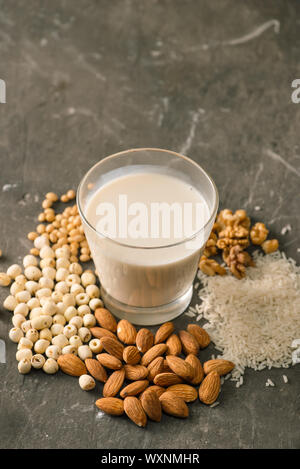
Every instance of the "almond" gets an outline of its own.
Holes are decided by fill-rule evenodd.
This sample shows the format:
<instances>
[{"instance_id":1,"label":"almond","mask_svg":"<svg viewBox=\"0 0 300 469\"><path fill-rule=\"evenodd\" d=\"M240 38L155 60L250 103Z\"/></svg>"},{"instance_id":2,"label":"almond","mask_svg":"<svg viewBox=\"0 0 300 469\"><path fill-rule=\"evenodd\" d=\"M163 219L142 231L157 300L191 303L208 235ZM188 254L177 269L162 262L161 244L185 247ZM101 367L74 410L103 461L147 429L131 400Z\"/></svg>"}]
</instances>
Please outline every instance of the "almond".
<instances>
[{"instance_id":1,"label":"almond","mask_svg":"<svg viewBox=\"0 0 300 469\"><path fill-rule=\"evenodd\" d=\"M159 398L156 392L155 391L148 388L142 393L141 398L141 403L144 410L148 417L152 420L156 422L160 422L162 415L161 402L160 404Z\"/></svg>"},{"instance_id":2,"label":"almond","mask_svg":"<svg viewBox=\"0 0 300 469\"><path fill-rule=\"evenodd\" d=\"M145 392L149 390L154 391L157 395L159 398L165 391L166 393L166 389L160 386L156 385L151 385L153 386L148 387Z\"/></svg>"},{"instance_id":3,"label":"almond","mask_svg":"<svg viewBox=\"0 0 300 469\"><path fill-rule=\"evenodd\" d=\"M118 323L117 328L117 335L120 341L121 341L126 344L130 345L131 344L135 344L136 338L137 333L135 327L128 321L123 319Z\"/></svg>"},{"instance_id":4,"label":"almond","mask_svg":"<svg viewBox=\"0 0 300 469\"><path fill-rule=\"evenodd\" d=\"M210 342L210 337L206 330L196 324L189 324L187 327L187 331L195 337L201 349L202 349L208 346Z\"/></svg>"},{"instance_id":5,"label":"almond","mask_svg":"<svg viewBox=\"0 0 300 469\"><path fill-rule=\"evenodd\" d=\"M203 364L204 374L208 374L212 371L216 371L220 376L225 375L231 371L235 367L234 363L228 360L220 359L215 359L207 361Z\"/></svg>"},{"instance_id":6,"label":"almond","mask_svg":"<svg viewBox=\"0 0 300 469\"><path fill-rule=\"evenodd\" d=\"M168 356L169 355L176 355L174 356L180 355L182 350L182 346L181 342L179 338L176 334L173 334L167 339L166 344L168 348L167 351Z\"/></svg>"},{"instance_id":7,"label":"almond","mask_svg":"<svg viewBox=\"0 0 300 469\"><path fill-rule=\"evenodd\" d=\"M72 376L80 376L84 374L87 374L87 370L85 365L83 361L77 356L73 354L63 354L65 355L60 355L57 361L58 364L61 370L65 373Z\"/></svg>"},{"instance_id":8,"label":"almond","mask_svg":"<svg viewBox=\"0 0 300 469\"><path fill-rule=\"evenodd\" d=\"M117 323L113 315L107 309L103 308L97 308L94 314L97 321L99 325L103 328L112 332L116 332L117 330Z\"/></svg>"},{"instance_id":9,"label":"almond","mask_svg":"<svg viewBox=\"0 0 300 469\"><path fill-rule=\"evenodd\" d=\"M166 358L167 363L171 370L176 374L182 378L186 380L189 380L193 378L194 372L192 367L189 363L182 359L176 356L169 355Z\"/></svg>"},{"instance_id":10,"label":"almond","mask_svg":"<svg viewBox=\"0 0 300 469\"><path fill-rule=\"evenodd\" d=\"M157 344L150 348L143 356L141 360L141 364L145 366L147 366L157 357L162 355L166 352L167 348L167 345L165 344Z\"/></svg>"},{"instance_id":11,"label":"almond","mask_svg":"<svg viewBox=\"0 0 300 469\"><path fill-rule=\"evenodd\" d=\"M101 337L100 342L103 347L106 351L107 352L120 360L124 359L123 358L123 352L124 348L122 344L116 339L114 339L110 337Z\"/></svg>"},{"instance_id":12,"label":"almond","mask_svg":"<svg viewBox=\"0 0 300 469\"><path fill-rule=\"evenodd\" d=\"M107 397L105 398L101 398L96 401L96 406L104 412L111 415L119 416L123 414L124 412L124 404L122 399L111 397Z\"/></svg>"},{"instance_id":13,"label":"almond","mask_svg":"<svg viewBox=\"0 0 300 469\"><path fill-rule=\"evenodd\" d=\"M147 417L145 411L144 411L141 403L137 398L133 396L130 396L125 398L124 403L124 408L125 412L130 419L137 425L141 427L145 427L147 422Z\"/></svg>"},{"instance_id":14,"label":"almond","mask_svg":"<svg viewBox=\"0 0 300 469\"><path fill-rule=\"evenodd\" d=\"M89 329L92 335L97 338L100 339L103 337L110 337L116 339L118 338L111 332L110 331L100 327L92 327Z\"/></svg>"},{"instance_id":15,"label":"almond","mask_svg":"<svg viewBox=\"0 0 300 469\"><path fill-rule=\"evenodd\" d=\"M167 388L167 391L171 391L186 402L192 402L196 400L198 396L198 394L197 390L193 387L187 384L176 384L178 385L173 385Z\"/></svg>"},{"instance_id":16,"label":"almond","mask_svg":"<svg viewBox=\"0 0 300 469\"><path fill-rule=\"evenodd\" d=\"M92 376L97 380L104 383L107 381L107 375L106 371L99 361L95 359L91 359L89 358L85 360L85 364L88 371L91 375Z\"/></svg>"},{"instance_id":17,"label":"almond","mask_svg":"<svg viewBox=\"0 0 300 469\"><path fill-rule=\"evenodd\" d=\"M204 377L204 373L202 365L199 359L193 354L189 354L186 358L186 362L188 362L192 367L194 372L194 376L193 377L190 381L190 383L196 385L200 384Z\"/></svg>"},{"instance_id":18,"label":"almond","mask_svg":"<svg viewBox=\"0 0 300 469\"><path fill-rule=\"evenodd\" d=\"M110 376L106 382L103 388L103 396L106 397L113 397L117 395L123 384L125 377L125 370L123 369L119 369L121 370L114 371Z\"/></svg>"},{"instance_id":19,"label":"almond","mask_svg":"<svg viewBox=\"0 0 300 469\"><path fill-rule=\"evenodd\" d=\"M105 367L113 370L117 370L122 368L122 362L117 358L107 353L103 353L96 355L97 360Z\"/></svg>"},{"instance_id":20,"label":"almond","mask_svg":"<svg viewBox=\"0 0 300 469\"><path fill-rule=\"evenodd\" d=\"M219 374L215 371L212 371L205 377L200 386L199 391L199 399L204 403L209 405L216 401L220 391L220 378Z\"/></svg>"},{"instance_id":21,"label":"almond","mask_svg":"<svg viewBox=\"0 0 300 469\"><path fill-rule=\"evenodd\" d=\"M125 387L121 390L120 395L123 399L127 396L134 396L139 394L145 390L149 385L149 381L147 380L142 380L138 381L135 381L131 383Z\"/></svg>"},{"instance_id":22,"label":"almond","mask_svg":"<svg viewBox=\"0 0 300 469\"><path fill-rule=\"evenodd\" d=\"M147 366L149 372L148 377L149 382L150 381L152 381L156 375L162 373L164 370L164 361L163 357L157 357Z\"/></svg>"},{"instance_id":23,"label":"almond","mask_svg":"<svg viewBox=\"0 0 300 469\"><path fill-rule=\"evenodd\" d=\"M154 384L159 386L166 387L176 384L179 384L183 382L183 381L179 376L174 373L171 373L167 372L165 373L161 373L155 376L154 381L153 379Z\"/></svg>"},{"instance_id":24,"label":"almond","mask_svg":"<svg viewBox=\"0 0 300 469\"><path fill-rule=\"evenodd\" d=\"M174 324L171 322L166 322L160 326L155 335L155 344L158 344L166 341L167 338L173 333L174 329Z\"/></svg>"},{"instance_id":25,"label":"almond","mask_svg":"<svg viewBox=\"0 0 300 469\"><path fill-rule=\"evenodd\" d=\"M181 341L183 349L183 351L185 355L192 354L197 355L199 351L199 345L197 341L193 335L186 331L183 330L179 332L179 337Z\"/></svg>"},{"instance_id":26,"label":"almond","mask_svg":"<svg viewBox=\"0 0 300 469\"><path fill-rule=\"evenodd\" d=\"M143 354L145 353L153 346L154 342L154 337L151 331L145 328L143 328L138 331L136 338L136 345L139 351Z\"/></svg>"},{"instance_id":27,"label":"almond","mask_svg":"<svg viewBox=\"0 0 300 469\"><path fill-rule=\"evenodd\" d=\"M148 375L148 373L149 373L147 368L141 365L126 365L124 366L126 379L133 381L137 380L141 380L145 379Z\"/></svg>"},{"instance_id":28,"label":"almond","mask_svg":"<svg viewBox=\"0 0 300 469\"><path fill-rule=\"evenodd\" d=\"M126 347L123 352L123 360L127 363L133 365L137 364L140 362L141 356L136 346L131 345L131 346Z\"/></svg>"},{"instance_id":29,"label":"almond","mask_svg":"<svg viewBox=\"0 0 300 469\"><path fill-rule=\"evenodd\" d=\"M183 418L184 418L188 417L189 413L188 408L184 400L172 392L168 391L167 391L161 395L159 399L161 403L163 411L166 413L176 417Z\"/></svg>"}]
</instances>

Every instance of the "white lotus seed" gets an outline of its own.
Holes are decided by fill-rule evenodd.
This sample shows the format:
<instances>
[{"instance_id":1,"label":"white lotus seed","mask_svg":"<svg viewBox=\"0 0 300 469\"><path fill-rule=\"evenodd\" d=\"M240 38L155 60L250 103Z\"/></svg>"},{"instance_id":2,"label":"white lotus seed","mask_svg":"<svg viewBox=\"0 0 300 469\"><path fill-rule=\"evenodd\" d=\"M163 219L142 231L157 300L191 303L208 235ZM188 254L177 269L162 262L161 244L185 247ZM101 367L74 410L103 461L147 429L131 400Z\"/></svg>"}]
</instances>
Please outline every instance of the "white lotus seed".
<instances>
[{"instance_id":1,"label":"white lotus seed","mask_svg":"<svg viewBox=\"0 0 300 469\"><path fill-rule=\"evenodd\" d=\"M70 263L70 261L65 257L61 257L56 260L56 267L57 269L62 268L69 269Z\"/></svg>"},{"instance_id":2,"label":"white lotus seed","mask_svg":"<svg viewBox=\"0 0 300 469\"><path fill-rule=\"evenodd\" d=\"M51 296L52 292L50 288L43 288L39 289L36 293L36 297L40 299L44 297L50 298L49 297Z\"/></svg>"},{"instance_id":3,"label":"white lotus seed","mask_svg":"<svg viewBox=\"0 0 300 469\"><path fill-rule=\"evenodd\" d=\"M35 293L40 287L40 285L36 282L32 280L30 280L25 283L25 288L31 295L35 294Z\"/></svg>"},{"instance_id":4,"label":"white lotus seed","mask_svg":"<svg viewBox=\"0 0 300 469\"><path fill-rule=\"evenodd\" d=\"M41 288L48 288L52 290L53 290L54 286L54 282L51 278L47 277L41 277L39 280L39 284Z\"/></svg>"},{"instance_id":5,"label":"white lotus seed","mask_svg":"<svg viewBox=\"0 0 300 469\"><path fill-rule=\"evenodd\" d=\"M63 294L62 293L58 291L54 291L51 296L54 302L57 303L62 302L63 296Z\"/></svg>"},{"instance_id":6,"label":"white lotus seed","mask_svg":"<svg viewBox=\"0 0 300 469\"><path fill-rule=\"evenodd\" d=\"M21 314L25 317L27 316L29 312L29 308L27 304L25 303L20 303L15 307L14 312L14 314Z\"/></svg>"},{"instance_id":7,"label":"white lotus seed","mask_svg":"<svg viewBox=\"0 0 300 469\"><path fill-rule=\"evenodd\" d=\"M40 250L40 251L39 255L41 259L48 258L54 258L55 256L55 254L53 250L50 246L43 246Z\"/></svg>"},{"instance_id":8,"label":"white lotus seed","mask_svg":"<svg viewBox=\"0 0 300 469\"><path fill-rule=\"evenodd\" d=\"M83 293L85 292L84 288L79 284L73 284L70 288L70 293L71 293L76 297L78 294Z\"/></svg>"},{"instance_id":9,"label":"white lotus seed","mask_svg":"<svg viewBox=\"0 0 300 469\"><path fill-rule=\"evenodd\" d=\"M83 316L83 322L84 326L90 328L90 327L94 327L96 324L96 319L94 315L92 314L87 314Z\"/></svg>"},{"instance_id":10,"label":"white lotus seed","mask_svg":"<svg viewBox=\"0 0 300 469\"><path fill-rule=\"evenodd\" d=\"M52 338L52 344L55 345L59 346L62 350L67 344L68 346L69 342L67 338L64 334L58 334L58 335Z\"/></svg>"},{"instance_id":11,"label":"white lotus seed","mask_svg":"<svg viewBox=\"0 0 300 469\"><path fill-rule=\"evenodd\" d=\"M86 288L86 292L89 296L91 299L98 298L99 298L100 294L100 290L97 285L88 285Z\"/></svg>"},{"instance_id":12,"label":"white lotus seed","mask_svg":"<svg viewBox=\"0 0 300 469\"><path fill-rule=\"evenodd\" d=\"M36 354L32 356L31 360L31 364L33 368L38 369L42 368L45 362L45 357L43 355L39 354Z\"/></svg>"},{"instance_id":13,"label":"white lotus seed","mask_svg":"<svg viewBox=\"0 0 300 469\"><path fill-rule=\"evenodd\" d=\"M57 345L51 345L46 349L45 353L48 358L52 358L56 360L58 359L58 358L61 354L61 348Z\"/></svg>"},{"instance_id":14,"label":"white lotus seed","mask_svg":"<svg viewBox=\"0 0 300 469\"><path fill-rule=\"evenodd\" d=\"M23 264L24 268L31 266L36 266L38 265L38 261L36 257L32 255L26 255L23 259Z\"/></svg>"},{"instance_id":15,"label":"white lotus seed","mask_svg":"<svg viewBox=\"0 0 300 469\"><path fill-rule=\"evenodd\" d=\"M76 296L76 301L77 305L84 305L85 303L87 306L90 300L89 296L85 293L81 293L77 295Z\"/></svg>"},{"instance_id":16,"label":"white lotus seed","mask_svg":"<svg viewBox=\"0 0 300 469\"><path fill-rule=\"evenodd\" d=\"M41 250L44 246L48 246L49 244L49 240L47 236L40 235L42 236L38 236L34 241L34 247L38 249L39 250Z\"/></svg>"},{"instance_id":17,"label":"white lotus seed","mask_svg":"<svg viewBox=\"0 0 300 469\"><path fill-rule=\"evenodd\" d=\"M26 321L24 316L21 314L14 314L12 318L12 322L14 326L14 327L21 328L22 323L24 323Z\"/></svg>"},{"instance_id":18,"label":"white lotus seed","mask_svg":"<svg viewBox=\"0 0 300 469\"><path fill-rule=\"evenodd\" d=\"M11 279L6 273L2 272L0 274L0 286L5 287L9 286L11 282Z\"/></svg>"},{"instance_id":19,"label":"white lotus seed","mask_svg":"<svg viewBox=\"0 0 300 469\"><path fill-rule=\"evenodd\" d=\"M49 328L52 324L52 317L48 315L43 315L41 316L35 317L31 320L32 324L32 327L38 330L44 329L45 328Z\"/></svg>"},{"instance_id":20,"label":"white lotus seed","mask_svg":"<svg viewBox=\"0 0 300 469\"><path fill-rule=\"evenodd\" d=\"M43 313L44 314L52 316L56 314L57 310L57 307L54 301L50 299L47 299L43 305L42 307Z\"/></svg>"},{"instance_id":21,"label":"white lotus seed","mask_svg":"<svg viewBox=\"0 0 300 469\"><path fill-rule=\"evenodd\" d=\"M52 258L43 258L45 259L41 259L40 264L40 268L43 269L48 267L51 268L55 268L55 260Z\"/></svg>"},{"instance_id":22,"label":"white lotus seed","mask_svg":"<svg viewBox=\"0 0 300 469\"><path fill-rule=\"evenodd\" d=\"M32 356L32 351L30 349L26 348L24 349L18 350L16 353L16 360L18 361L22 361L20 360L26 359L31 360Z\"/></svg>"},{"instance_id":23,"label":"white lotus seed","mask_svg":"<svg viewBox=\"0 0 300 469\"><path fill-rule=\"evenodd\" d=\"M59 368L57 362L52 358L48 358L45 362L43 366L43 371L48 374L55 374L58 370Z\"/></svg>"},{"instance_id":24,"label":"white lotus seed","mask_svg":"<svg viewBox=\"0 0 300 469\"><path fill-rule=\"evenodd\" d=\"M30 266L26 268L24 272L27 279L36 281L39 280L42 275L42 273L40 269L38 267L34 266Z\"/></svg>"},{"instance_id":25,"label":"white lotus seed","mask_svg":"<svg viewBox=\"0 0 300 469\"><path fill-rule=\"evenodd\" d=\"M32 320L34 318L41 316L43 313L43 311L41 307L36 307L32 309L29 316L30 320Z\"/></svg>"},{"instance_id":26,"label":"white lotus seed","mask_svg":"<svg viewBox=\"0 0 300 469\"><path fill-rule=\"evenodd\" d=\"M19 291L15 296L18 302L21 303L25 303L31 299L31 295L30 294L27 290L22 290L24 291Z\"/></svg>"},{"instance_id":27,"label":"white lotus seed","mask_svg":"<svg viewBox=\"0 0 300 469\"><path fill-rule=\"evenodd\" d=\"M100 339L93 339L89 341L89 346L92 352L96 354L100 353L103 349L103 347L100 341Z\"/></svg>"},{"instance_id":28,"label":"white lotus seed","mask_svg":"<svg viewBox=\"0 0 300 469\"><path fill-rule=\"evenodd\" d=\"M22 270L20 266L16 264L12 264L7 270L7 274L11 279L15 279L16 277L22 273Z\"/></svg>"},{"instance_id":29,"label":"white lotus seed","mask_svg":"<svg viewBox=\"0 0 300 469\"><path fill-rule=\"evenodd\" d=\"M72 263L69 267L69 272L72 274L81 275L83 270L80 264L78 263Z\"/></svg>"},{"instance_id":30,"label":"white lotus seed","mask_svg":"<svg viewBox=\"0 0 300 469\"><path fill-rule=\"evenodd\" d=\"M45 328L41 330L39 334L40 335L40 339L44 339L49 341L50 343L52 339L52 333L50 329L49 328Z\"/></svg>"},{"instance_id":31,"label":"white lotus seed","mask_svg":"<svg viewBox=\"0 0 300 469\"><path fill-rule=\"evenodd\" d=\"M25 337L22 337L19 342L17 348L17 350L21 350L25 348L32 349L33 345L33 342L29 339Z\"/></svg>"},{"instance_id":32,"label":"white lotus seed","mask_svg":"<svg viewBox=\"0 0 300 469\"><path fill-rule=\"evenodd\" d=\"M75 307L74 306L71 306L67 307L64 313L64 316L68 322L74 317L77 316L77 311Z\"/></svg>"},{"instance_id":33,"label":"white lotus seed","mask_svg":"<svg viewBox=\"0 0 300 469\"><path fill-rule=\"evenodd\" d=\"M77 329L74 325L70 324L69 324L64 327L63 333L68 339L74 335L78 334L77 333Z\"/></svg>"},{"instance_id":34,"label":"white lotus seed","mask_svg":"<svg viewBox=\"0 0 300 469\"><path fill-rule=\"evenodd\" d=\"M22 274L18 275L15 279L15 283L22 287L23 290L25 287L26 281L26 277Z\"/></svg>"},{"instance_id":35,"label":"white lotus seed","mask_svg":"<svg viewBox=\"0 0 300 469\"><path fill-rule=\"evenodd\" d=\"M47 278L51 278L49 279L54 280L56 276L56 270L52 267L45 267L42 269L42 273L43 277Z\"/></svg>"},{"instance_id":36,"label":"white lotus seed","mask_svg":"<svg viewBox=\"0 0 300 469\"><path fill-rule=\"evenodd\" d=\"M45 339L39 339L34 345L34 351L38 354L43 354L47 348L50 344L50 341Z\"/></svg>"},{"instance_id":37,"label":"white lotus seed","mask_svg":"<svg viewBox=\"0 0 300 469\"><path fill-rule=\"evenodd\" d=\"M89 375L85 374L79 377L79 384L82 390L89 391L95 388L96 384L96 383L93 377Z\"/></svg>"},{"instance_id":38,"label":"white lotus seed","mask_svg":"<svg viewBox=\"0 0 300 469\"><path fill-rule=\"evenodd\" d=\"M75 346L71 345L65 345L67 346L63 347L62 352L63 356L65 354L72 354L77 355L77 348Z\"/></svg>"},{"instance_id":39,"label":"white lotus seed","mask_svg":"<svg viewBox=\"0 0 300 469\"><path fill-rule=\"evenodd\" d=\"M76 302L75 297L73 294L69 293L68 293L63 296L63 303L67 306L75 306Z\"/></svg>"},{"instance_id":40,"label":"white lotus seed","mask_svg":"<svg viewBox=\"0 0 300 469\"><path fill-rule=\"evenodd\" d=\"M80 316L75 316L70 319L69 324L73 324L77 329L81 328L83 324L83 318Z\"/></svg>"},{"instance_id":41,"label":"white lotus seed","mask_svg":"<svg viewBox=\"0 0 300 469\"><path fill-rule=\"evenodd\" d=\"M79 336L78 335L74 335L70 337L69 341L70 345L71 345L77 348L82 345L83 345L83 344Z\"/></svg>"},{"instance_id":42,"label":"white lotus seed","mask_svg":"<svg viewBox=\"0 0 300 469\"><path fill-rule=\"evenodd\" d=\"M95 284L96 283L96 279L95 275L91 272L89 271L85 271L81 276L81 282L84 287L86 287L89 285Z\"/></svg>"},{"instance_id":43,"label":"white lotus seed","mask_svg":"<svg viewBox=\"0 0 300 469\"><path fill-rule=\"evenodd\" d=\"M11 329L10 328L9 335L10 340L16 343L19 343L20 339L23 338L24 335L20 327L15 327Z\"/></svg>"},{"instance_id":44,"label":"white lotus seed","mask_svg":"<svg viewBox=\"0 0 300 469\"><path fill-rule=\"evenodd\" d=\"M15 282L14 281L10 287L10 291L11 295L16 296L16 294L22 291L23 291L23 287Z\"/></svg>"},{"instance_id":45,"label":"white lotus seed","mask_svg":"<svg viewBox=\"0 0 300 469\"><path fill-rule=\"evenodd\" d=\"M36 329L30 328L26 333L26 338L30 340L31 342L35 343L39 338L39 333Z\"/></svg>"},{"instance_id":46,"label":"white lotus seed","mask_svg":"<svg viewBox=\"0 0 300 469\"><path fill-rule=\"evenodd\" d=\"M22 323L21 328L25 335L32 327L31 322L31 320L27 320Z\"/></svg>"},{"instance_id":47,"label":"white lotus seed","mask_svg":"<svg viewBox=\"0 0 300 469\"><path fill-rule=\"evenodd\" d=\"M14 310L18 303L14 296L10 295L4 300L3 304L4 308L5 308L10 311L14 311Z\"/></svg>"},{"instance_id":48,"label":"white lotus seed","mask_svg":"<svg viewBox=\"0 0 300 469\"><path fill-rule=\"evenodd\" d=\"M86 314L90 314L91 312L91 310L89 306L85 304L79 306L77 311L80 316L84 316Z\"/></svg>"},{"instance_id":49,"label":"white lotus seed","mask_svg":"<svg viewBox=\"0 0 300 469\"><path fill-rule=\"evenodd\" d=\"M56 273L56 282L65 281L69 274L69 271L67 269L63 268L59 268Z\"/></svg>"},{"instance_id":50,"label":"white lotus seed","mask_svg":"<svg viewBox=\"0 0 300 469\"><path fill-rule=\"evenodd\" d=\"M89 305L90 309L93 311L94 311L98 308L99 308L103 307L103 303L101 299L97 298L94 298L90 300Z\"/></svg>"},{"instance_id":51,"label":"white lotus seed","mask_svg":"<svg viewBox=\"0 0 300 469\"><path fill-rule=\"evenodd\" d=\"M65 281L61 281L57 283L56 282L55 289L55 290L61 292L63 295L68 293L69 292L69 288Z\"/></svg>"},{"instance_id":52,"label":"white lotus seed","mask_svg":"<svg viewBox=\"0 0 300 469\"><path fill-rule=\"evenodd\" d=\"M18 364L18 369L19 373L24 374L26 374L30 372L31 368L31 360L26 358L22 359L21 359Z\"/></svg>"},{"instance_id":53,"label":"white lotus seed","mask_svg":"<svg viewBox=\"0 0 300 469\"><path fill-rule=\"evenodd\" d=\"M60 324L53 324L51 327L51 332L53 336L56 336L63 333L64 326Z\"/></svg>"},{"instance_id":54,"label":"white lotus seed","mask_svg":"<svg viewBox=\"0 0 300 469\"><path fill-rule=\"evenodd\" d=\"M78 331L78 334L82 341L83 342L89 342L92 336L90 331L89 329L85 327L81 327Z\"/></svg>"},{"instance_id":55,"label":"white lotus seed","mask_svg":"<svg viewBox=\"0 0 300 469\"><path fill-rule=\"evenodd\" d=\"M80 346L79 346L77 351L78 353L78 355L83 361L88 358L92 358L92 352L89 346L87 345L82 345Z\"/></svg>"}]
</instances>

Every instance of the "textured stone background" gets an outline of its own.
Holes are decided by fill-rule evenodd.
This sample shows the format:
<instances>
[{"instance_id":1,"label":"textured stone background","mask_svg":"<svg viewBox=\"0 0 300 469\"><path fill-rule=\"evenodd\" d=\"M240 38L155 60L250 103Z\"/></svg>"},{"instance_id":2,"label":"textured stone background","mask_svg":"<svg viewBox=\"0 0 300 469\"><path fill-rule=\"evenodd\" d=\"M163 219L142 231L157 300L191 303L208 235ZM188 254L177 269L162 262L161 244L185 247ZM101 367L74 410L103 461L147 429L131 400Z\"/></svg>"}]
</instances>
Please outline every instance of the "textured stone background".
<instances>
[{"instance_id":1,"label":"textured stone background","mask_svg":"<svg viewBox=\"0 0 300 469\"><path fill-rule=\"evenodd\" d=\"M288 254L299 260L299 187L300 169L299 128L300 106L291 102L291 82L300 75L299 49L300 6L298 1L168 0L88 0L74 1L0 0L0 76L7 84L7 104L0 104L0 246L6 256L0 260L1 270L22 257L30 246L25 239L26 233L34 228L43 194L49 190L63 192L70 187L75 187L88 168L104 156L127 148L152 146L181 151L197 161L212 175L219 189L222 207L246 208L251 216L265 221ZM218 407L212 409L196 404L190 406L192 417L183 422L166 416L160 425L151 422L143 431L124 418L100 417L93 404L99 392L83 393L76 380L61 374L50 376L36 372L24 377L16 372L15 345L7 341L11 314L0 309L0 336L7 342L7 364L0 364L0 446L4 448L221 448L300 448L299 421L299 367L285 371L290 381L287 386L282 380L282 370L245 373L245 385L237 390L231 382L224 384ZM282 237L279 232L289 222L293 228L291 232ZM268 376L276 382L276 388L264 388ZM184 317L175 321L178 327L184 326L188 319ZM212 346L201 355L207 358L214 351ZM5 296L3 288L0 292L1 303ZM260 213L254 210L255 205L262 207Z\"/></svg>"}]
</instances>

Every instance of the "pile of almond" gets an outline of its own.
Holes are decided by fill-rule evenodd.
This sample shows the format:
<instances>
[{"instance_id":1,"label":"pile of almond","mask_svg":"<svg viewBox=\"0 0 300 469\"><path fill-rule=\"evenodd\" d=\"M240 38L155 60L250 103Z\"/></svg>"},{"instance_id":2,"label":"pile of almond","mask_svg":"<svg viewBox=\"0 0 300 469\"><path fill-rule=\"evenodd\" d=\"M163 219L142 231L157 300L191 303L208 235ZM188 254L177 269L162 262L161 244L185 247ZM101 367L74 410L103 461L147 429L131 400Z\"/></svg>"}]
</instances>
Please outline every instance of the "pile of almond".
<instances>
[{"instance_id":1,"label":"pile of almond","mask_svg":"<svg viewBox=\"0 0 300 469\"><path fill-rule=\"evenodd\" d=\"M145 427L148 418L156 422L161 421L162 411L175 417L186 418L189 414L187 403L195 401L198 397L202 403L210 405L215 402L220 392L221 384L220 377L230 372L235 367L232 362L221 359L215 359L207 361L202 365L198 357L199 350L207 347L210 342L210 337L204 329L194 324L188 324L187 331L182 330L175 334L173 322L168 322L161 325L154 336L150 330L143 328L138 331L131 323L123 319L117 322L111 313L105 308L96 308L95 316L99 326L90 329L93 336L100 340L101 352L97 354L95 358L88 358L83 362L78 356L71 354L61 355L58 359L58 364L61 370L69 375L82 377L89 374L96 380L104 383L102 392L103 396L96 401L96 406L107 414L118 416L124 413L138 426Z\"/></svg>"}]
</instances>

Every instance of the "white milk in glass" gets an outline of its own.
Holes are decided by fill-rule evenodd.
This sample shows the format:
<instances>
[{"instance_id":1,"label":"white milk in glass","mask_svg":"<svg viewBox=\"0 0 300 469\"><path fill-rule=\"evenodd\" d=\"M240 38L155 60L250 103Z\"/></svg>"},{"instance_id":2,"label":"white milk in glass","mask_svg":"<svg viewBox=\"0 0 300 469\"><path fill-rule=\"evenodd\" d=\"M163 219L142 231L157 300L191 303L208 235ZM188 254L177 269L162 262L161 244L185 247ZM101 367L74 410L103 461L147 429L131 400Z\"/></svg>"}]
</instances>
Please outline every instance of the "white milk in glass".
<instances>
[{"instance_id":1,"label":"white milk in glass","mask_svg":"<svg viewBox=\"0 0 300 469\"><path fill-rule=\"evenodd\" d=\"M181 297L191 286L196 273L200 256L205 240L197 238L187 246L187 227L191 236L197 231L197 206L200 214L202 228L209 219L210 214L206 201L198 190L179 178L166 174L148 171L138 171L118 177L93 190L85 209L85 216L88 222L95 230L86 225L85 230L101 285L107 294L125 305L136 307L152 307L165 305ZM166 211L158 218L156 209L161 202L170 207L175 203L178 210L170 210L170 217ZM104 208L114 207L115 220L109 224L108 217L114 213ZM178 207L182 208L182 218ZM186 213L184 208L190 206ZM183 222L180 227L179 219ZM103 220L106 215L106 224Z\"/></svg>"}]
</instances>

